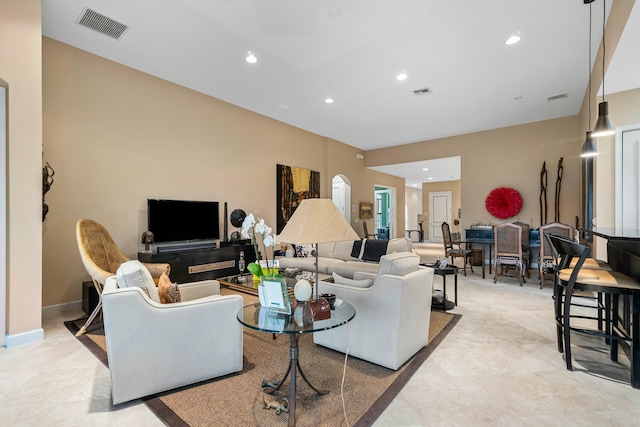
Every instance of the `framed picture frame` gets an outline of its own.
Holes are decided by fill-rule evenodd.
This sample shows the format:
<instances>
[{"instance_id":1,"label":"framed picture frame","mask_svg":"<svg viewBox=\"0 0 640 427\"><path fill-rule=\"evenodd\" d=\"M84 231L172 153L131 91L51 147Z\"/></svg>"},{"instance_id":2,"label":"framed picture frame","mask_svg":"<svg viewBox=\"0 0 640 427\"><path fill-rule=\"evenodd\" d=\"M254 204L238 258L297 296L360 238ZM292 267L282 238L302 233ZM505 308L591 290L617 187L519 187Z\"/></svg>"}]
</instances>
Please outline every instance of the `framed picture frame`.
<instances>
[{"instance_id":1,"label":"framed picture frame","mask_svg":"<svg viewBox=\"0 0 640 427\"><path fill-rule=\"evenodd\" d=\"M261 305L268 310L279 313L287 314L291 315L291 305L285 277L277 277L261 276L261 282L258 291Z\"/></svg>"},{"instance_id":2,"label":"framed picture frame","mask_svg":"<svg viewBox=\"0 0 640 427\"><path fill-rule=\"evenodd\" d=\"M364 202L360 202L360 210L359 215L361 219L372 219L373 217L373 205L372 203Z\"/></svg>"}]
</instances>

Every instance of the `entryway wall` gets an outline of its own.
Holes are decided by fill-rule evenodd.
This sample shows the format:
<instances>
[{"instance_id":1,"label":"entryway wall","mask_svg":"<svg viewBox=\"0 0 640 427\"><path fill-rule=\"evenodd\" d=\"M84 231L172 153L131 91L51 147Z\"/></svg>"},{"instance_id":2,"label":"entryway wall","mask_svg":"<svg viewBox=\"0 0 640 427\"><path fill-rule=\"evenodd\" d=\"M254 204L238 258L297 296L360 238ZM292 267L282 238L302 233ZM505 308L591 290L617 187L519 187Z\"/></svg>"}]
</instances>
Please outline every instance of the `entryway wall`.
<instances>
[{"instance_id":1,"label":"entryway wall","mask_svg":"<svg viewBox=\"0 0 640 427\"><path fill-rule=\"evenodd\" d=\"M5 338L7 333L6 324L6 278L6 224L7 195L6 188L6 154L7 148L6 144L7 140L7 88L0 79L0 273L0 306L0 347L6 346Z\"/></svg>"},{"instance_id":2,"label":"entryway wall","mask_svg":"<svg viewBox=\"0 0 640 427\"><path fill-rule=\"evenodd\" d=\"M451 232L464 232L459 225L455 225L455 220L458 219L458 214L461 208L461 180L451 181L433 183L422 183L422 194L427 195L431 192L441 192L450 191L452 195L451 201L452 213L452 224L450 224ZM429 197L422 197L422 211L423 219L424 241L430 241L429 230Z\"/></svg>"}]
</instances>

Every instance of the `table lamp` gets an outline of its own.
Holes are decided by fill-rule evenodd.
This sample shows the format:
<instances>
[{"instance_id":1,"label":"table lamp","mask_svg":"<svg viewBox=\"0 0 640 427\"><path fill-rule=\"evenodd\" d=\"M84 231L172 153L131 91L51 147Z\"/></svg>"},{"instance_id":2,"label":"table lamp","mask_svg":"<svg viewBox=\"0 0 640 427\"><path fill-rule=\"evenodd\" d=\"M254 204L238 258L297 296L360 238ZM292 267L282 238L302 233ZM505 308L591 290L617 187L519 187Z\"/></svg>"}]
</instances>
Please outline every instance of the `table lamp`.
<instances>
[{"instance_id":1,"label":"table lamp","mask_svg":"<svg viewBox=\"0 0 640 427\"><path fill-rule=\"evenodd\" d=\"M318 243L354 240L359 240L360 238L340 212L331 199L312 198L303 200L297 208L277 238L278 242L301 245L306 244L315 244L315 274L315 298L318 299Z\"/></svg>"}]
</instances>

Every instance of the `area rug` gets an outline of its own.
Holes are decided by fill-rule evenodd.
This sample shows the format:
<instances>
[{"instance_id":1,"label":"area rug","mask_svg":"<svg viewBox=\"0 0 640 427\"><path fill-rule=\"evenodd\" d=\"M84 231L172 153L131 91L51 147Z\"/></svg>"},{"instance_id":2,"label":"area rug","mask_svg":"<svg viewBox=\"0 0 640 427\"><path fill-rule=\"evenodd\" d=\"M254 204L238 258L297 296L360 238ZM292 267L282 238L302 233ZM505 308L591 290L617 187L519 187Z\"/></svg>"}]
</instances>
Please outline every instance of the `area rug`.
<instances>
[{"instance_id":1,"label":"area rug","mask_svg":"<svg viewBox=\"0 0 640 427\"><path fill-rule=\"evenodd\" d=\"M342 373L345 360L344 354L315 345L310 335L301 336L299 362L307 377L317 388L331 390L328 395L317 395L298 375L296 422L298 426L368 426L374 422L433 351L453 328L461 316L437 311L431 313L429 343L396 372L356 358L348 358L343 390L345 410L341 394ZM285 412L277 415L274 410L264 410L262 380L272 381L281 379L289 364L289 340L279 335L274 340L271 334L244 329L244 367L240 373L211 380L145 398L144 403L168 426L285 426L289 417ZM99 324L91 327L86 334L77 338L107 366L106 346L103 329ZM84 319L64 323L73 334L84 324ZM288 397L289 383L288 378L281 390L272 395L279 399Z\"/></svg>"}]
</instances>

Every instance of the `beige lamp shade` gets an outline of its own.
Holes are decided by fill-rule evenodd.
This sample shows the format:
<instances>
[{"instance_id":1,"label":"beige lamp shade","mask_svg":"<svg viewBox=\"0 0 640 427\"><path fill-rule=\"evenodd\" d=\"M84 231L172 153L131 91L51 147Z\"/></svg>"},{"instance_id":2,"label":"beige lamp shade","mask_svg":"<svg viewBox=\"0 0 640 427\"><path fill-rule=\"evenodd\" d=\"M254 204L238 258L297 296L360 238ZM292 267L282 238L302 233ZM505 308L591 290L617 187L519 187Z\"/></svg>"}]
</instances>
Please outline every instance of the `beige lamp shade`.
<instances>
[{"instance_id":1,"label":"beige lamp shade","mask_svg":"<svg viewBox=\"0 0 640 427\"><path fill-rule=\"evenodd\" d=\"M344 218L331 199L324 199L314 198L303 200L297 208L282 231L277 237L277 241L282 243L301 244L308 244L339 241L357 240L360 238L350 225Z\"/></svg>"}]
</instances>

